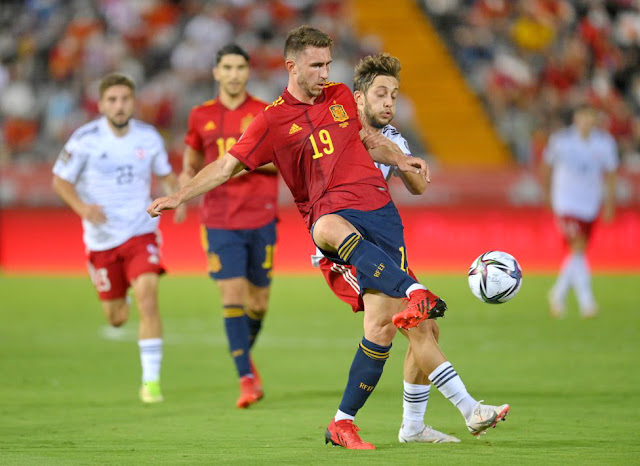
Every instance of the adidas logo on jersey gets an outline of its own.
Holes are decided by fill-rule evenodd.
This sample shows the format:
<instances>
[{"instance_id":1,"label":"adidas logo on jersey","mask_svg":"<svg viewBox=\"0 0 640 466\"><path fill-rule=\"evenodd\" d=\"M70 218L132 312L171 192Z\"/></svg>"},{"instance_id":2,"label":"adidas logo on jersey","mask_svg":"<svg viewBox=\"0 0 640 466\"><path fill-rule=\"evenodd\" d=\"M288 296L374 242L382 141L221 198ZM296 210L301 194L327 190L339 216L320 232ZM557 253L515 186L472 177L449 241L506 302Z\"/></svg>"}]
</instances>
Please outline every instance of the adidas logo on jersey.
<instances>
[{"instance_id":1,"label":"adidas logo on jersey","mask_svg":"<svg viewBox=\"0 0 640 466\"><path fill-rule=\"evenodd\" d=\"M216 127L215 123L213 121L209 121L205 124L204 129L206 131L211 131L215 129Z\"/></svg>"},{"instance_id":2,"label":"adidas logo on jersey","mask_svg":"<svg viewBox=\"0 0 640 466\"><path fill-rule=\"evenodd\" d=\"M297 124L293 123L289 131L290 136L291 135L296 133L302 130L303 129L299 126Z\"/></svg>"}]
</instances>

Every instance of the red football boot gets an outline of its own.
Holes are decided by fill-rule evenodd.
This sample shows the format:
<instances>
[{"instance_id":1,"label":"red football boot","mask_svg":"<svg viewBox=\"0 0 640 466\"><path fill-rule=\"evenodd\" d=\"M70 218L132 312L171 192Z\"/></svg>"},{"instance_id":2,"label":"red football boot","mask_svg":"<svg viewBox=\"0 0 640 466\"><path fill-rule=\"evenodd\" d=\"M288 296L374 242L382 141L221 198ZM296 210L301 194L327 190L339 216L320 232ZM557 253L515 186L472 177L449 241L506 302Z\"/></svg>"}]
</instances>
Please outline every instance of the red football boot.
<instances>
[{"instance_id":1,"label":"red football boot","mask_svg":"<svg viewBox=\"0 0 640 466\"><path fill-rule=\"evenodd\" d=\"M251 405L257 403L262 397L262 391L257 388L256 386L254 377L248 376L244 376L240 378L240 385L241 393L239 397L236 402L236 406L239 408L247 408Z\"/></svg>"},{"instance_id":2,"label":"red football boot","mask_svg":"<svg viewBox=\"0 0 640 466\"><path fill-rule=\"evenodd\" d=\"M341 446L348 449L354 449L371 450L376 448L373 444L363 441L358 434L359 428L354 424L352 420L344 420L336 421L332 419L325 433L325 444L331 442L333 446Z\"/></svg>"},{"instance_id":3,"label":"red football boot","mask_svg":"<svg viewBox=\"0 0 640 466\"><path fill-rule=\"evenodd\" d=\"M407 307L402 311L394 315L392 319L394 326L405 329L409 329L418 325L423 321L427 319L435 319L439 317L443 317L447 307L445 302L428 290L420 289L412 291L407 301Z\"/></svg>"}]
</instances>

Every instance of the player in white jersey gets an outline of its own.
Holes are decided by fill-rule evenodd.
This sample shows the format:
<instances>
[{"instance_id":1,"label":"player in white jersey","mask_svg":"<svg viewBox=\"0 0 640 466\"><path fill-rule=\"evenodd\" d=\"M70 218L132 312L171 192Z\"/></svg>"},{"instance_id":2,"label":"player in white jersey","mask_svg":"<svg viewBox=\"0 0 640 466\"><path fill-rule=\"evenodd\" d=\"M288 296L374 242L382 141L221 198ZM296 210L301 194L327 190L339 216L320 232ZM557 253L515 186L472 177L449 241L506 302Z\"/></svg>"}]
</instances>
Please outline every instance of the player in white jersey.
<instances>
[{"instance_id":1,"label":"player in white jersey","mask_svg":"<svg viewBox=\"0 0 640 466\"><path fill-rule=\"evenodd\" d=\"M565 301L570 288L574 288L582 317L587 318L595 317L597 313L597 305L592 292L590 273L585 253L595 221L602 207L604 221L613 220L615 209L615 181L618 162L615 140L605 131L595 128L596 112L594 108L584 105L575 110L573 125L552 135L544 153L544 162L542 166L542 180L545 194L557 219L558 225L569 247L569 253L564 261L557 279L549 295L550 312L553 317L559 318L565 315Z\"/></svg>"},{"instance_id":2,"label":"player in white jersey","mask_svg":"<svg viewBox=\"0 0 640 466\"><path fill-rule=\"evenodd\" d=\"M421 335L419 347L408 347L404 364L403 421L397 437L401 443L440 443L461 442L458 438L438 431L424 424L424 418L430 393L431 382L458 408L465 419L470 433L478 436L504 418L510 409L508 405L495 406L483 405L470 396L453 366L445 358L438 346L439 328L435 321L430 319L422 322L410 331ZM411 152L405 139L390 123L395 115L400 63L398 59L387 54L364 57L357 66L354 81L354 94L363 128L361 134L365 138L378 138L395 151L411 157ZM351 306L353 312L364 311L355 269L348 265L335 264L317 252L312 258L312 264L320 268L329 286L337 297ZM396 171L394 167L375 163L387 181L394 174L401 178L409 192L416 195L422 194L426 189L425 179L421 175ZM404 268L415 277L404 254ZM348 418L339 410L335 417L335 421ZM426 375L420 367L433 366L433 371ZM417 360L428 360L430 364L420 364ZM435 359L439 362L431 364Z\"/></svg>"},{"instance_id":3,"label":"player in white jersey","mask_svg":"<svg viewBox=\"0 0 640 466\"><path fill-rule=\"evenodd\" d=\"M99 107L102 117L84 125L75 131L62 150L53 168L53 186L58 195L82 218L83 236L88 255L90 274L108 321L114 328L123 325L129 317L129 303L126 296L128 288L132 287L140 315L139 332L139 346L142 369L141 401L148 403L163 401L160 385L160 372L162 356L162 325L157 302L158 278L165 271L159 255L157 236L158 219L153 219L146 215L146 207L151 200L150 192L152 174L159 178L167 195L178 190L177 178L172 171L162 138L153 127L132 118L135 102L133 81L124 75L115 73L104 77L100 83ZM176 222L185 217L185 213L183 208L176 213Z\"/></svg>"}]
</instances>

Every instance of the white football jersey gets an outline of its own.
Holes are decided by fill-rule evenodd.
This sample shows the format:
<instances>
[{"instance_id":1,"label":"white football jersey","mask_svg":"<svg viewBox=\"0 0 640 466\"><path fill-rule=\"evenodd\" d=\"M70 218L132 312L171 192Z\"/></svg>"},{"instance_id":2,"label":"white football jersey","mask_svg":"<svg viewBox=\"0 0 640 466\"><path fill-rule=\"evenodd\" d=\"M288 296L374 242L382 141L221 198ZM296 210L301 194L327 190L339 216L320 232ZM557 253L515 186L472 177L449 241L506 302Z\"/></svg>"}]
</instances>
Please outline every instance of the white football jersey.
<instances>
[{"instance_id":1,"label":"white football jersey","mask_svg":"<svg viewBox=\"0 0 640 466\"><path fill-rule=\"evenodd\" d=\"M393 142L398 145L405 155L412 156L407 142L398 130L393 126L389 124L382 128L382 135L386 137ZM377 162L373 162L381 171L385 180L389 180L392 174L397 176L397 167L394 167Z\"/></svg>"},{"instance_id":2,"label":"white football jersey","mask_svg":"<svg viewBox=\"0 0 640 466\"><path fill-rule=\"evenodd\" d=\"M387 124L381 131L382 135L386 137L398 145L406 156L412 156L407 142L398 130L394 126ZM393 173L397 177L396 167L389 166L378 162L374 162L375 166L382 172L384 178L388 181ZM324 257L321 251L316 247L316 253L311 256L312 267L320 267L320 260Z\"/></svg>"},{"instance_id":3,"label":"white football jersey","mask_svg":"<svg viewBox=\"0 0 640 466\"><path fill-rule=\"evenodd\" d=\"M603 197L604 183L604 174L615 171L618 165L616 145L612 136L602 130L594 129L586 140L581 137L577 129L573 126L554 133L550 138L544 153L544 161L552 167L551 190L551 196L553 211L558 215L565 215L575 217L587 221L591 221L595 219L600 209Z\"/></svg>"},{"instance_id":4,"label":"white football jersey","mask_svg":"<svg viewBox=\"0 0 640 466\"><path fill-rule=\"evenodd\" d=\"M92 251L108 250L122 244L132 237L156 231L159 218L151 218L145 210L151 202L150 192L152 175L165 176L172 172L162 138L154 127L131 118L128 133L122 137L116 136L110 128L106 119L102 117L78 128L66 143L53 168L53 173L63 179L74 184L79 197L84 203L100 205L108 221L99 225L83 220L84 242L87 248Z\"/></svg>"}]
</instances>

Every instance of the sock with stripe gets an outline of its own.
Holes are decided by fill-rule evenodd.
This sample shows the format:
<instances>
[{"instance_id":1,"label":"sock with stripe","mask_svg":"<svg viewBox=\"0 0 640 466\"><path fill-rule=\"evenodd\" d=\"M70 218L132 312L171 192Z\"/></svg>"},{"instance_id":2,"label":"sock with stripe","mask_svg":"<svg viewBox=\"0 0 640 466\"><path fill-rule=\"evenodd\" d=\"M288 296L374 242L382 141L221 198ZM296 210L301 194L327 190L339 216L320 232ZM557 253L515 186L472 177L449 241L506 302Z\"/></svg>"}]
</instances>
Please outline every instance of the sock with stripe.
<instances>
[{"instance_id":1,"label":"sock with stripe","mask_svg":"<svg viewBox=\"0 0 640 466\"><path fill-rule=\"evenodd\" d=\"M244 307L240 305L226 305L224 308L224 322L229 346L229 350L236 366L239 378L251 374L249 359L249 331L245 317Z\"/></svg>"},{"instance_id":2,"label":"sock with stripe","mask_svg":"<svg viewBox=\"0 0 640 466\"><path fill-rule=\"evenodd\" d=\"M419 434L425 427L424 421L431 385L412 384L404 381L403 400L403 417L402 430L407 435Z\"/></svg>"},{"instance_id":3,"label":"sock with stripe","mask_svg":"<svg viewBox=\"0 0 640 466\"><path fill-rule=\"evenodd\" d=\"M351 265L355 266L359 272L375 280L376 284L375 288L390 296L395 296L399 293L406 295L408 288L418 283L412 278L395 263L384 251L374 244L368 241L356 233L351 233L341 244L338 249L338 255L340 259Z\"/></svg>"},{"instance_id":4,"label":"sock with stripe","mask_svg":"<svg viewBox=\"0 0 640 466\"><path fill-rule=\"evenodd\" d=\"M160 379L160 372L163 353L163 342L162 338L151 338L149 339L142 339L138 341L142 370L142 382L158 382Z\"/></svg>"},{"instance_id":5,"label":"sock with stripe","mask_svg":"<svg viewBox=\"0 0 640 466\"><path fill-rule=\"evenodd\" d=\"M388 358L391 345L387 346L381 346L366 340L364 336L357 350L350 369L348 380L339 409L336 420L340 420L339 417L344 418L340 414L341 412L353 418L359 410L365 403L377 384L382 374L385 362Z\"/></svg>"},{"instance_id":6,"label":"sock with stripe","mask_svg":"<svg viewBox=\"0 0 640 466\"><path fill-rule=\"evenodd\" d=\"M469 395L464 384L451 364L447 361L438 366L429 376L429 379L436 388L451 402L457 407L465 419L470 417L477 402L474 398Z\"/></svg>"},{"instance_id":7,"label":"sock with stripe","mask_svg":"<svg viewBox=\"0 0 640 466\"><path fill-rule=\"evenodd\" d=\"M248 329L248 333L249 349L251 349L255 343L257 337L261 329L264 314L261 316L254 314L247 310L245 317L245 321L247 325Z\"/></svg>"}]
</instances>

